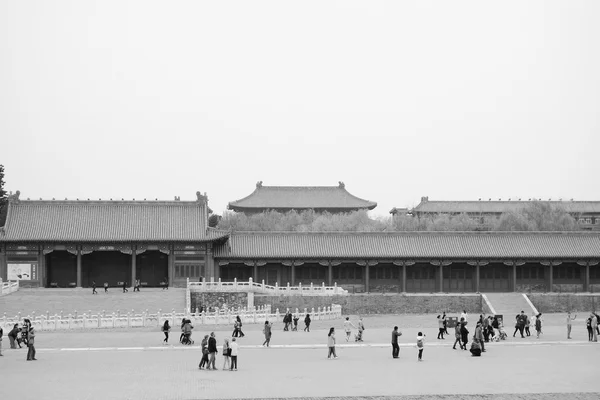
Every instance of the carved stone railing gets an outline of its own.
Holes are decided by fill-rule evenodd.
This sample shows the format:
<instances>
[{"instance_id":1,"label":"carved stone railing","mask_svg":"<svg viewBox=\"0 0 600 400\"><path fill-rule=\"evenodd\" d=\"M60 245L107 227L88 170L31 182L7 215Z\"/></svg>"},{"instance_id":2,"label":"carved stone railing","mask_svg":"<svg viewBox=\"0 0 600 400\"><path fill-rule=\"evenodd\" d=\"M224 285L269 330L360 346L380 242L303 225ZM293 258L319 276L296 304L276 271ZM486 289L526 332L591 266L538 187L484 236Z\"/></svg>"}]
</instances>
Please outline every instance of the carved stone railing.
<instances>
[{"instance_id":1,"label":"carved stone railing","mask_svg":"<svg viewBox=\"0 0 600 400\"><path fill-rule=\"evenodd\" d=\"M318 286L312 284L308 285L304 285L300 284L296 286L290 286L289 283L285 286L271 285L266 285L263 279L262 283L253 282L251 277L248 282L235 280L232 282L224 282L219 278L216 282L212 277L210 281L203 280L202 282L188 282L187 285L188 290L208 292L251 292L264 294L285 295L301 295L322 296L347 295L348 291L340 287L335 282L334 286L325 286L325 284Z\"/></svg>"},{"instance_id":2,"label":"carved stone railing","mask_svg":"<svg viewBox=\"0 0 600 400\"><path fill-rule=\"evenodd\" d=\"M0 280L0 296L8 294L15 292L19 290L19 280L13 281L8 281L4 282L1 277Z\"/></svg>"},{"instance_id":3,"label":"carved stone railing","mask_svg":"<svg viewBox=\"0 0 600 400\"><path fill-rule=\"evenodd\" d=\"M215 309L209 312L184 312L180 313L175 311L150 313L146 310L142 313L129 312L125 313L119 312L107 314L106 312L96 313L89 312L81 314L77 313L65 315L63 313L55 315L46 314L40 315L33 313L26 315L20 313L14 317L7 317L5 313L0 320L0 326L6 331L10 331L15 323L22 324L25 318L29 319L35 328L42 331L89 329L127 328L146 327L159 327L163 325L165 320L169 320L172 328L177 330L181 321L184 317L191 320L192 325L207 325L232 324L238 314L244 323L264 323L264 321L279 322L283 319L284 314L277 308L273 314L269 305L250 309ZM311 320L329 320L341 318L342 314L341 304L332 306L309 310L305 308L301 314L297 308L294 314L301 315L311 314Z\"/></svg>"}]
</instances>

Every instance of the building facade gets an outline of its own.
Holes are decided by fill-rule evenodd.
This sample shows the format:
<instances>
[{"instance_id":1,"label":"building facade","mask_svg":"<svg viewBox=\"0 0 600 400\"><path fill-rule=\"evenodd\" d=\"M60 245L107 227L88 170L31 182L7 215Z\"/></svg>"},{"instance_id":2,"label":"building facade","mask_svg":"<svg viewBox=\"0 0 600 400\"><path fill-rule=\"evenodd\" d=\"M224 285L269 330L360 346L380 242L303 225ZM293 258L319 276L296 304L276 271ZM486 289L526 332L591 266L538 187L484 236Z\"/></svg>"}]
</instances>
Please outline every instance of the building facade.
<instances>
[{"instance_id":1,"label":"building facade","mask_svg":"<svg viewBox=\"0 0 600 400\"><path fill-rule=\"evenodd\" d=\"M213 247L228 238L228 233L207 228L207 197L197 192L197 201L43 201L21 200L19 192L10 196L6 225L0 229L0 276L5 280L20 279L22 287L91 287L94 281L100 287L106 282L112 287L126 284L130 287L138 278L143 286L158 287L168 283L172 285L184 285L187 278L194 280L213 277Z\"/></svg>"},{"instance_id":2,"label":"building facade","mask_svg":"<svg viewBox=\"0 0 600 400\"><path fill-rule=\"evenodd\" d=\"M284 213L293 210L299 211L312 210L318 212L341 213L363 210L373 210L378 203L359 198L351 194L346 190L343 182L339 182L338 186L302 186L298 187L292 186L263 186L262 181L256 183L256 189L249 195L239 200L233 201L228 204L228 209L250 215L272 210Z\"/></svg>"},{"instance_id":3,"label":"building facade","mask_svg":"<svg viewBox=\"0 0 600 400\"><path fill-rule=\"evenodd\" d=\"M505 212L515 212L521 210L533 201L531 200L523 201L519 200L497 201L488 200L468 201L441 201L431 200L427 197L421 197L421 202L411 210L404 208L393 208L390 212L391 216L410 215L419 218L434 218L441 214L455 215L464 214L468 215L474 221L485 224L487 218L498 218ZM587 230L600 230L600 201L545 201L533 199L535 201L555 207L561 207L577 221L582 229Z\"/></svg>"}]
</instances>

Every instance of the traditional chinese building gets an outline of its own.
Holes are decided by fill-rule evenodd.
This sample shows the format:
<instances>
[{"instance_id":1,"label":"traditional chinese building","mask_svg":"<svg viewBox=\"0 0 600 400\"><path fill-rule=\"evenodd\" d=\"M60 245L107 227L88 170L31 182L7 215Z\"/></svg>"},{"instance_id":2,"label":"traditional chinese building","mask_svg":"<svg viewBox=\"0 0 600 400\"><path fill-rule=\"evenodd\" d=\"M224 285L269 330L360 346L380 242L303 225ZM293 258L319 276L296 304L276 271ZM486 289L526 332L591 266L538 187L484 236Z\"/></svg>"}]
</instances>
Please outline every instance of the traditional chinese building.
<instances>
[{"instance_id":1,"label":"traditional chinese building","mask_svg":"<svg viewBox=\"0 0 600 400\"><path fill-rule=\"evenodd\" d=\"M485 223L486 218L498 218L505 212L515 212L521 210L531 203L531 198L527 201L516 200L501 201L484 200L472 201L443 201L431 200L427 197L421 197L421 202L411 210L408 211L404 208L393 208L390 212L393 216L409 214L418 218L435 217L440 214L447 214L452 215L465 214L471 217L475 221ZM600 201L551 201L533 200L556 207L561 207L577 221L584 230L600 230Z\"/></svg>"},{"instance_id":2,"label":"traditional chinese building","mask_svg":"<svg viewBox=\"0 0 600 400\"><path fill-rule=\"evenodd\" d=\"M211 279L228 281L252 279L274 285L338 285L358 292L455 292L560 291L579 292L600 289L600 232L248 232L230 233L207 228L207 197L197 193L197 201L42 201L20 200L18 193L10 196L7 223L0 231L0 276L4 279L20 279L22 286L61 287L88 287L95 281L100 287L105 281L114 286L140 279L145 286L160 286L166 276L170 284L184 285L186 280Z\"/></svg>"},{"instance_id":3,"label":"traditional chinese building","mask_svg":"<svg viewBox=\"0 0 600 400\"><path fill-rule=\"evenodd\" d=\"M21 200L18 193L9 197L8 215L5 226L0 229L0 276L4 279L21 279L21 286L44 287L90 287L94 281L101 287L105 281L111 286L122 285L125 281L130 286L138 278L145 287L159 286L167 282L176 285L183 285L188 277L193 280L213 277L213 247L227 239L228 233L207 228L207 198L198 192L196 201L101 201L91 201Z\"/></svg>"},{"instance_id":4,"label":"traditional chinese building","mask_svg":"<svg viewBox=\"0 0 600 400\"><path fill-rule=\"evenodd\" d=\"M357 291L376 292L501 292L534 290L541 291L588 291L593 284L600 285L600 234L586 232L308 232L241 232L232 234L227 243L216 248L215 257L221 279L227 280L252 278L273 285L299 284L330 285L337 284Z\"/></svg>"},{"instance_id":5,"label":"traditional chinese building","mask_svg":"<svg viewBox=\"0 0 600 400\"><path fill-rule=\"evenodd\" d=\"M360 210L373 210L378 203L359 198L351 194L346 190L343 182L339 182L339 186L263 186L262 181L256 183L256 189L249 195L241 199L228 203L228 209L247 214L254 214L272 210L284 213L293 210L300 211L313 209L317 212L342 213Z\"/></svg>"}]
</instances>

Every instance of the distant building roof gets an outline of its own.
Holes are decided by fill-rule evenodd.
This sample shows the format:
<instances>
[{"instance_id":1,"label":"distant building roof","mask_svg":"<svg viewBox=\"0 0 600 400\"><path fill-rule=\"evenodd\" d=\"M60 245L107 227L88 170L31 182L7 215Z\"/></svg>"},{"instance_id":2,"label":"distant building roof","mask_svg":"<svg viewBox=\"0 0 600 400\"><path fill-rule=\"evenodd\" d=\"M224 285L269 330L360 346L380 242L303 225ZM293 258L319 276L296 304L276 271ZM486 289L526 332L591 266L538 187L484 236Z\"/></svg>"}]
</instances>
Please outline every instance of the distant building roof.
<instances>
[{"instance_id":1,"label":"distant building roof","mask_svg":"<svg viewBox=\"0 0 600 400\"><path fill-rule=\"evenodd\" d=\"M232 234L227 243L217 247L214 257L222 259L269 259L304 258L313 259L328 258L427 259L435 258L462 259L509 259L522 258L527 259L562 258L600 258L600 233L568 232L380 232L241 232Z\"/></svg>"},{"instance_id":2,"label":"distant building roof","mask_svg":"<svg viewBox=\"0 0 600 400\"><path fill-rule=\"evenodd\" d=\"M87 242L94 241L113 242L136 241L167 241L174 242L209 241L227 237L229 233L207 228L207 204L206 197L198 194L198 201L90 201L20 200L18 194L10 197L6 224L0 231L0 241L11 242L27 242L58 241Z\"/></svg>"},{"instance_id":3,"label":"distant building roof","mask_svg":"<svg viewBox=\"0 0 600 400\"><path fill-rule=\"evenodd\" d=\"M510 211L517 211L531 204L532 200L522 201L493 201L489 200L469 201L431 201L426 197L422 197L420 203L411 211L414 213L474 213L478 214L499 213ZM552 201L534 200L546 204L562 207L567 212L573 214L579 214L600 213L600 201Z\"/></svg>"},{"instance_id":4,"label":"distant building roof","mask_svg":"<svg viewBox=\"0 0 600 400\"><path fill-rule=\"evenodd\" d=\"M377 203L359 198L349 193L341 181L338 186L300 186L296 187L292 186L263 186L262 181L257 183L256 188L253 193L242 199L228 203L228 209L239 211L287 210L303 210L307 209L341 211L349 211L363 209L373 210L377 205Z\"/></svg>"}]
</instances>

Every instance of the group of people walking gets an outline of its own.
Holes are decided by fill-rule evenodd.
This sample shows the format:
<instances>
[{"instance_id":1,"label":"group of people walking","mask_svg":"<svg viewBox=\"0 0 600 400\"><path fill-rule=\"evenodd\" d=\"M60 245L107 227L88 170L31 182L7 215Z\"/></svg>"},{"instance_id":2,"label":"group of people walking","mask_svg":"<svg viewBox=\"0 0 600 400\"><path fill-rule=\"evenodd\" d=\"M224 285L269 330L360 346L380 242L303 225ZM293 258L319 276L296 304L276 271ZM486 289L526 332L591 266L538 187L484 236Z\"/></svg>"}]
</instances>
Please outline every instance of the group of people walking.
<instances>
[{"instance_id":1,"label":"group of people walking","mask_svg":"<svg viewBox=\"0 0 600 400\"><path fill-rule=\"evenodd\" d=\"M28 349L26 361L33 361L37 360L36 356L35 341L36 332L29 319L25 318L21 328L18 323L13 325L13 328L9 331L7 335L11 349L16 349L17 347L22 348L21 344L23 343ZM0 327L0 356L3 356L2 351L2 342L4 334L2 327Z\"/></svg>"},{"instance_id":2,"label":"group of people walking","mask_svg":"<svg viewBox=\"0 0 600 400\"><path fill-rule=\"evenodd\" d=\"M217 345L216 336L214 332L209 335L205 335L201 343L202 357L199 366L199 370L216 370L216 358L219 351ZM230 342L228 338L225 338L222 346L221 353L223 357L223 370L237 371L237 362L239 351L239 347L236 337L232 337Z\"/></svg>"}]
</instances>

